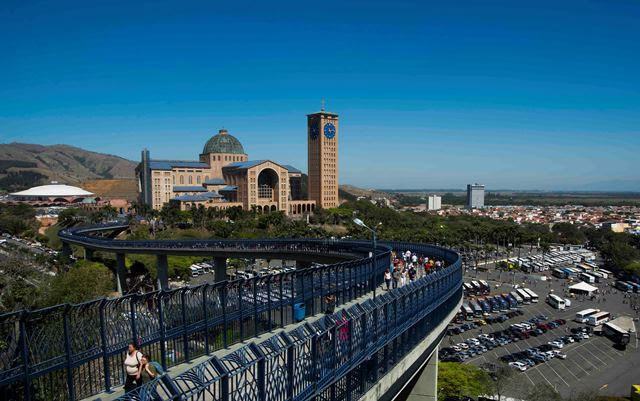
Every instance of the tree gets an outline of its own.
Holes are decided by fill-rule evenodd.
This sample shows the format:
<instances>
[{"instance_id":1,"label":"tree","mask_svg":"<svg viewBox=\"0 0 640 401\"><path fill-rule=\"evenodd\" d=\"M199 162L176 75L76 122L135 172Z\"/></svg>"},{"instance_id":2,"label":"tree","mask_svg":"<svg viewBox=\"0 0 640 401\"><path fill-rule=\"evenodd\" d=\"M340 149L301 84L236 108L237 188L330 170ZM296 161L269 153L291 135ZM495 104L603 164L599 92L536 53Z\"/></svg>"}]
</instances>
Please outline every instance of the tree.
<instances>
[{"instance_id":1,"label":"tree","mask_svg":"<svg viewBox=\"0 0 640 401\"><path fill-rule=\"evenodd\" d=\"M102 263L81 260L77 262L68 271L59 273L52 281L48 290L47 303L50 305L64 303L78 303L90 300L110 294L113 290L114 286L114 278L112 272Z\"/></svg>"},{"instance_id":2,"label":"tree","mask_svg":"<svg viewBox=\"0 0 640 401\"><path fill-rule=\"evenodd\" d=\"M438 365L438 399L444 399L447 397L460 397L464 396L475 397L484 394L490 393L490 378L483 370L475 366L453 362L440 362Z\"/></svg>"},{"instance_id":3,"label":"tree","mask_svg":"<svg viewBox=\"0 0 640 401\"><path fill-rule=\"evenodd\" d=\"M627 264L624 268L624 269L628 274L632 275L634 274L640 276L640 259L635 261Z\"/></svg>"},{"instance_id":4,"label":"tree","mask_svg":"<svg viewBox=\"0 0 640 401\"><path fill-rule=\"evenodd\" d=\"M520 394L526 391L526 383L524 383L521 376L516 374L515 370L510 367L506 366L490 364L484 364L482 367L492 379L490 382L491 394L496 394L498 401L502 400L502 397L508 394Z\"/></svg>"}]
</instances>

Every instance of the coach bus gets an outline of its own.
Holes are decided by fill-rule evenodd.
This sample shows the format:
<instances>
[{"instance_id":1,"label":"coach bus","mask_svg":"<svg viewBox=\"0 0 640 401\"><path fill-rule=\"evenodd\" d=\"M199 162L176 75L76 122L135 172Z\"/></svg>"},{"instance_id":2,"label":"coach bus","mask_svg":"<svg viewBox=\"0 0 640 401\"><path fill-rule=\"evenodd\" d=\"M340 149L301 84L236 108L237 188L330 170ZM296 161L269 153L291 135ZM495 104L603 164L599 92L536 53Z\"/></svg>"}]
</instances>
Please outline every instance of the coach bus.
<instances>
[{"instance_id":1,"label":"coach bus","mask_svg":"<svg viewBox=\"0 0 640 401\"><path fill-rule=\"evenodd\" d=\"M604 278L613 278L613 273L611 271L603 269L598 269L597 271L602 274L604 274Z\"/></svg>"},{"instance_id":2,"label":"coach bus","mask_svg":"<svg viewBox=\"0 0 640 401\"><path fill-rule=\"evenodd\" d=\"M596 282L596 281L595 277L589 274L585 273L580 273L578 276L578 278L585 282L592 284Z\"/></svg>"},{"instance_id":3,"label":"coach bus","mask_svg":"<svg viewBox=\"0 0 640 401\"><path fill-rule=\"evenodd\" d=\"M588 317L586 323L589 325L594 326L598 326L610 320L611 314L608 312L602 311Z\"/></svg>"},{"instance_id":4,"label":"coach bus","mask_svg":"<svg viewBox=\"0 0 640 401\"><path fill-rule=\"evenodd\" d=\"M491 289L490 285L484 280L479 280L480 285L483 287L484 293L485 294L489 294Z\"/></svg>"},{"instance_id":5,"label":"coach bus","mask_svg":"<svg viewBox=\"0 0 640 401\"><path fill-rule=\"evenodd\" d=\"M556 269L553 269L552 274L554 276L561 279L565 279L568 278L568 273L562 269L558 268L554 268Z\"/></svg>"},{"instance_id":6,"label":"coach bus","mask_svg":"<svg viewBox=\"0 0 640 401\"><path fill-rule=\"evenodd\" d=\"M523 304L524 300L523 299L517 292L518 291L511 291L510 294L516 301L518 305L519 305Z\"/></svg>"},{"instance_id":7,"label":"coach bus","mask_svg":"<svg viewBox=\"0 0 640 401\"><path fill-rule=\"evenodd\" d=\"M601 311L598 309L586 309L576 313L576 315L574 321L580 323L586 323L589 316L593 315Z\"/></svg>"},{"instance_id":8,"label":"coach bus","mask_svg":"<svg viewBox=\"0 0 640 401\"><path fill-rule=\"evenodd\" d=\"M525 291L528 293L531 298L531 302L534 303L538 303L539 297L538 299L538 295L531 290L527 288L524 288L524 292Z\"/></svg>"},{"instance_id":9,"label":"coach bus","mask_svg":"<svg viewBox=\"0 0 640 401\"><path fill-rule=\"evenodd\" d=\"M469 305L470 305L473 310L475 316L482 316L483 312L483 310L482 308L477 301L470 301Z\"/></svg>"},{"instance_id":10,"label":"coach bus","mask_svg":"<svg viewBox=\"0 0 640 401\"><path fill-rule=\"evenodd\" d=\"M475 290L477 295L483 294L484 293L483 289L481 285L478 281L472 281L471 283L473 286Z\"/></svg>"},{"instance_id":11,"label":"coach bus","mask_svg":"<svg viewBox=\"0 0 640 401\"><path fill-rule=\"evenodd\" d=\"M546 300L549 305L556 309L562 310L566 307L564 299L554 294L549 294Z\"/></svg>"},{"instance_id":12,"label":"coach bus","mask_svg":"<svg viewBox=\"0 0 640 401\"><path fill-rule=\"evenodd\" d=\"M602 330L604 335L613 341L617 344L622 346L626 346L630 341L630 334L628 330L626 330L611 322L606 322L603 326Z\"/></svg>"},{"instance_id":13,"label":"coach bus","mask_svg":"<svg viewBox=\"0 0 640 401\"><path fill-rule=\"evenodd\" d=\"M468 303L464 303L462 306L463 311L464 311L466 321L467 320L473 320L474 316L474 312L472 308L470 307Z\"/></svg>"},{"instance_id":14,"label":"coach bus","mask_svg":"<svg viewBox=\"0 0 640 401\"><path fill-rule=\"evenodd\" d=\"M473 286L469 283L465 283L467 282L463 283L464 293L468 295L472 295L475 294L475 290Z\"/></svg>"},{"instance_id":15,"label":"coach bus","mask_svg":"<svg viewBox=\"0 0 640 401\"><path fill-rule=\"evenodd\" d=\"M517 292L523 300L523 303L526 304L530 304L532 300L531 297L528 292L521 288L520 288L516 290Z\"/></svg>"},{"instance_id":16,"label":"coach bus","mask_svg":"<svg viewBox=\"0 0 640 401\"><path fill-rule=\"evenodd\" d=\"M615 285L615 289L616 288L622 291L628 292L632 292L633 290L633 286L630 284L624 281L616 281Z\"/></svg>"}]
</instances>

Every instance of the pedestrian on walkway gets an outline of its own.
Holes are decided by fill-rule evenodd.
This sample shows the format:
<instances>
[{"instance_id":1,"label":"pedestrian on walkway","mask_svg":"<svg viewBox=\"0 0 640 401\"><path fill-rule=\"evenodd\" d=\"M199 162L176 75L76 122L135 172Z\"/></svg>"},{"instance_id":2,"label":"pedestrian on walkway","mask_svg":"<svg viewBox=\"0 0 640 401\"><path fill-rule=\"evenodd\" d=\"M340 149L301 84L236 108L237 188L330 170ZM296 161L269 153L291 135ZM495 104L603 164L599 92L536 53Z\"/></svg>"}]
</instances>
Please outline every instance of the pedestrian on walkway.
<instances>
[{"instance_id":1,"label":"pedestrian on walkway","mask_svg":"<svg viewBox=\"0 0 640 401\"><path fill-rule=\"evenodd\" d=\"M137 346L134 342L130 342L128 347L124 362L126 377L124 387L125 393L133 390L141 384L139 377L139 370L141 361L143 354L138 350Z\"/></svg>"},{"instance_id":2,"label":"pedestrian on walkway","mask_svg":"<svg viewBox=\"0 0 640 401\"><path fill-rule=\"evenodd\" d=\"M391 273L388 268L384 273L384 280L386 284L387 290L388 292L391 288L391 285L392 277Z\"/></svg>"}]
</instances>

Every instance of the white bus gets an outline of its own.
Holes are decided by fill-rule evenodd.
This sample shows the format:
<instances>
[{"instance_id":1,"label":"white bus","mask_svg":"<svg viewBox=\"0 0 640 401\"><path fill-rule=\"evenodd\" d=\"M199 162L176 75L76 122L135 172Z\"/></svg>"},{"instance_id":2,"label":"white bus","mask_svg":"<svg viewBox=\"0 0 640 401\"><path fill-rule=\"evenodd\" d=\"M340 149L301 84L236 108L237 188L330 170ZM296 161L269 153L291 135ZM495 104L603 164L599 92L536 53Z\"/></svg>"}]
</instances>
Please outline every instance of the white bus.
<instances>
[{"instance_id":1,"label":"white bus","mask_svg":"<svg viewBox=\"0 0 640 401\"><path fill-rule=\"evenodd\" d=\"M592 284L596 282L596 280L594 276L590 274L584 273L580 273L578 276L578 278L585 282Z\"/></svg>"},{"instance_id":2,"label":"white bus","mask_svg":"<svg viewBox=\"0 0 640 401\"><path fill-rule=\"evenodd\" d=\"M586 309L576 313L576 315L574 321L580 323L586 323L589 316L591 316L601 311L598 309Z\"/></svg>"},{"instance_id":3,"label":"white bus","mask_svg":"<svg viewBox=\"0 0 640 401\"><path fill-rule=\"evenodd\" d=\"M612 278L613 277L613 273L610 271L603 269L598 269L597 271L602 274L604 274L603 278L604 277L606 279L610 277Z\"/></svg>"},{"instance_id":4,"label":"white bus","mask_svg":"<svg viewBox=\"0 0 640 401\"><path fill-rule=\"evenodd\" d=\"M514 297L518 304L519 305L523 304L524 300L523 299L517 292L518 291L513 291L509 294L513 297Z\"/></svg>"},{"instance_id":5,"label":"white bus","mask_svg":"<svg viewBox=\"0 0 640 401\"><path fill-rule=\"evenodd\" d=\"M523 291L525 290L522 288L520 288L516 290L518 294L523 300L523 302L526 306L526 304L530 304L532 300L531 297L527 291Z\"/></svg>"},{"instance_id":6,"label":"white bus","mask_svg":"<svg viewBox=\"0 0 640 401\"><path fill-rule=\"evenodd\" d=\"M566 306L565 304L565 300L562 298L554 294L549 294L547 298L547 303L553 307L553 308L561 310L564 310Z\"/></svg>"},{"instance_id":7,"label":"white bus","mask_svg":"<svg viewBox=\"0 0 640 401\"><path fill-rule=\"evenodd\" d=\"M587 318L587 324L593 326L597 326L607 322L610 319L611 315L609 312L602 311L592 315Z\"/></svg>"},{"instance_id":8,"label":"white bus","mask_svg":"<svg viewBox=\"0 0 640 401\"><path fill-rule=\"evenodd\" d=\"M524 292L525 290L529 295L531 298L531 302L534 303L538 303L538 301L539 299L537 294L536 294L531 290L527 288L524 288Z\"/></svg>"}]
</instances>

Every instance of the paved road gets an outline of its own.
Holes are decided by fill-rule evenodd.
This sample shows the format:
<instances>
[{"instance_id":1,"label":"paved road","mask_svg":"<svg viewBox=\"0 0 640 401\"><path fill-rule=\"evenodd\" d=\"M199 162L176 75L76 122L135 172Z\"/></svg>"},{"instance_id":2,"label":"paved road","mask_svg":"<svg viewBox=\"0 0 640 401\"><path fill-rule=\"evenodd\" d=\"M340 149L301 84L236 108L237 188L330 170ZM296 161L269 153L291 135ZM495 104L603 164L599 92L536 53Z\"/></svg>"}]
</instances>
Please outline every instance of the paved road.
<instances>
[{"instance_id":1,"label":"paved road","mask_svg":"<svg viewBox=\"0 0 640 401\"><path fill-rule=\"evenodd\" d=\"M562 350L568 357L564 360L555 359L536 366L520 374L524 378L523 382L533 386L543 383L551 385L565 397L587 389L599 389L603 395L628 395L631 384L640 382L640 351L636 337L632 338L632 342L624 352L614 348L612 343L608 338L592 336L590 339L568 345ZM572 300L572 306L564 311L557 311L543 301L552 288L554 293L563 294L565 287L564 281L556 280L545 282L525 275L517 274L515 283L526 282L526 286L530 288L540 296L540 303L528 305L522 308L526 315L507 320L503 324L498 323L450 337L454 344L478 335L481 330L486 333L507 328L511 324L526 320L535 315L544 314L551 319L563 318L568 321L567 325L549 331L543 335L497 348L465 362L480 365L487 362L503 364L498 359L501 355L540 345L565 334L569 328L581 325L571 321L577 311L592 307L609 311L615 314L635 315L627 304L623 303L623 295L618 292L605 295L606 301ZM487 276L494 287L494 293L503 292L511 289L511 276L503 273L500 278L496 272L492 272ZM611 290L608 283L596 284L601 289ZM446 337L441 346L449 346L449 341ZM472 274L467 281L473 279ZM482 279L488 278L483 274ZM503 280L508 280L506 285Z\"/></svg>"}]
</instances>

